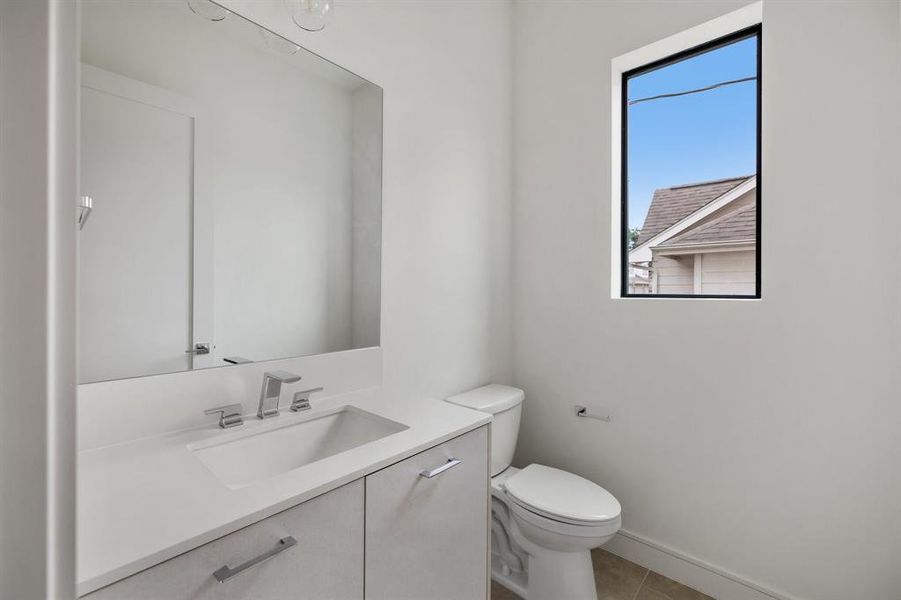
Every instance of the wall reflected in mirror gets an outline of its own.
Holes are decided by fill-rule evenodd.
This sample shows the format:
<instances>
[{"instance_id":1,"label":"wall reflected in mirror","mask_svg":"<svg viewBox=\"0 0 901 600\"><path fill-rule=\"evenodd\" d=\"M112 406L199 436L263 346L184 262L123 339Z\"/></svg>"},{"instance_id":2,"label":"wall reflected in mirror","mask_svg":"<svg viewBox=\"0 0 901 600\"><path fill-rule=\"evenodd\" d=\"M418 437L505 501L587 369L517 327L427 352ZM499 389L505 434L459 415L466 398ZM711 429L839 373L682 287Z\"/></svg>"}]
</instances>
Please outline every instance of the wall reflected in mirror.
<instances>
[{"instance_id":1,"label":"wall reflected in mirror","mask_svg":"<svg viewBox=\"0 0 901 600\"><path fill-rule=\"evenodd\" d=\"M381 216L382 88L207 0L94 0L82 3L81 189L91 200L91 213L79 233L79 381L83 383L339 351L379 345Z\"/></svg>"}]
</instances>

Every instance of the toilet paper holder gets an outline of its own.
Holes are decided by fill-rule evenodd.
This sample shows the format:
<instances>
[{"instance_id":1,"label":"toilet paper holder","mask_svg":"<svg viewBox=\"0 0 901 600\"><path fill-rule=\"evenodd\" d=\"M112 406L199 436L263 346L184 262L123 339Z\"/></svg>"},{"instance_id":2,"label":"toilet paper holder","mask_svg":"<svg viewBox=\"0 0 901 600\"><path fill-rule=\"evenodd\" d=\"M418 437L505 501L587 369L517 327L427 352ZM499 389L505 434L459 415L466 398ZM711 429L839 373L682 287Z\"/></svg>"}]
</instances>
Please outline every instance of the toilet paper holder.
<instances>
[{"instance_id":1,"label":"toilet paper holder","mask_svg":"<svg viewBox=\"0 0 901 600\"><path fill-rule=\"evenodd\" d=\"M611 422L611 415L607 412L599 413L591 411L587 406L581 405L575 405L574 407L576 416L579 417L590 418L606 422Z\"/></svg>"}]
</instances>

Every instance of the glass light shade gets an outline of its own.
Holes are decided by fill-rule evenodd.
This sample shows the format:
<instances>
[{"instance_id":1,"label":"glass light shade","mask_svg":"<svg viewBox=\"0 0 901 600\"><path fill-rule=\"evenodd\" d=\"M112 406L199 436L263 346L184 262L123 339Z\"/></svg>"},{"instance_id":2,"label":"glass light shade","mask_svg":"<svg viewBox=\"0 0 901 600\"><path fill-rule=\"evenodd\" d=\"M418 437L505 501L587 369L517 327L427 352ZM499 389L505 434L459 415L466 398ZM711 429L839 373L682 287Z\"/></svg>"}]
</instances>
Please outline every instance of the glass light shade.
<instances>
[{"instance_id":1,"label":"glass light shade","mask_svg":"<svg viewBox=\"0 0 901 600\"><path fill-rule=\"evenodd\" d=\"M322 30L329 22L333 13L333 0L285 0L290 12L292 18L296 25L305 30L314 32Z\"/></svg>"}]
</instances>

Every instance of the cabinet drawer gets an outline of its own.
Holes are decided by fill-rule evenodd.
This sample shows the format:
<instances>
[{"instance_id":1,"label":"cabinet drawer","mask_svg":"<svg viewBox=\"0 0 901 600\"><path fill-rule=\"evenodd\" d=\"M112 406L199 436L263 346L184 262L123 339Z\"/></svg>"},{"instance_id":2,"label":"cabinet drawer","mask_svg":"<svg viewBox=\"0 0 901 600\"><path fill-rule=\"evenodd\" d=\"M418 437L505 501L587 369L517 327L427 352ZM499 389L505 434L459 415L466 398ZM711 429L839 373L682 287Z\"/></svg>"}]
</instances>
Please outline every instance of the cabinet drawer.
<instances>
[{"instance_id":1,"label":"cabinet drawer","mask_svg":"<svg viewBox=\"0 0 901 600\"><path fill-rule=\"evenodd\" d=\"M484 600L488 596L489 490L488 426L484 426L366 477L366 599L371 600ZM423 471L433 471L446 467L432 477L424 477ZM461 461L451 467L450 458Z\"/></svg>"},{"instance_id":2,"label":"cabinet drawer","mask_svg":"<svg viewBox=\"0 0 901 600\"><path fill-rule=\"evenodd\" d=\"M363 531L364 489L362 480L358 480L94 592L84 597L89 600L359 600L363 597ZM232 569L250 560L280 548L277 554L219 583L212 573L226 565ZM295 546L279 545L279 540L291 536L297 541Z\"/></svg>"}]
</instances>

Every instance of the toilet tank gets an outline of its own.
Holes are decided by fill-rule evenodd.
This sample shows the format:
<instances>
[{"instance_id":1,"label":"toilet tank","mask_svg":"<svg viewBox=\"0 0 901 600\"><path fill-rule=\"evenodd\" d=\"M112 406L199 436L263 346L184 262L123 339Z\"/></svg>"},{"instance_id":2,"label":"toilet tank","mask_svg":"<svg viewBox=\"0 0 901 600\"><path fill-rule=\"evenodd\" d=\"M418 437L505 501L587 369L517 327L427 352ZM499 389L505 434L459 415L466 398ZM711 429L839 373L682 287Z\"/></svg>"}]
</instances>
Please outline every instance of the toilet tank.
<instances>
[{"instance_id":1,"label":"toilet tank","mask_svg":"<svg viewBox=\"0 0 901 600\"><path fill-rule=\"evenodd\" d=\"M511 464L518 436L524 392L518 388L497 384L490 384L447 398L448 402L494 415L491 424L491 453L490 468L492 477L502 472Z\"/></svg>"}]
</instances>

